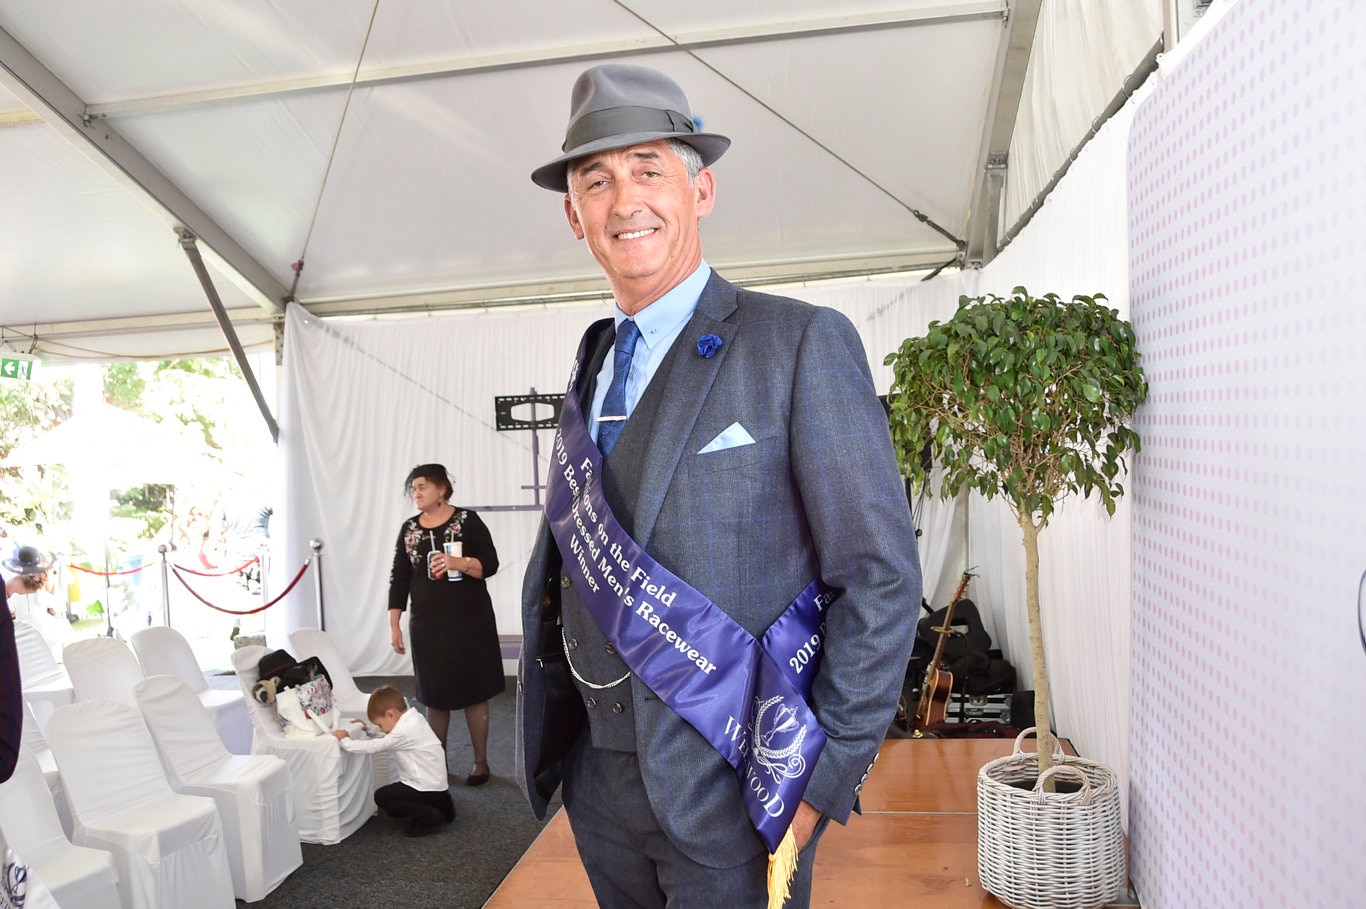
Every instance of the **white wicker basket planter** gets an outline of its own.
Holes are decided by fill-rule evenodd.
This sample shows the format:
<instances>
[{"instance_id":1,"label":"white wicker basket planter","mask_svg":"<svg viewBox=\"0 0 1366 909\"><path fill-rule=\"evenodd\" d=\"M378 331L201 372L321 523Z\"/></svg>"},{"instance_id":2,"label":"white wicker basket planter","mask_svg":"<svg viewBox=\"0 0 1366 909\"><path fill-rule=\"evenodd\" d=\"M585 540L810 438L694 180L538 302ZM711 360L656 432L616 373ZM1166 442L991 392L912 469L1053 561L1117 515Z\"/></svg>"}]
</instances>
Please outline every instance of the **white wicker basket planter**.
<instances>
[{"instance_id":1,"label":"white wicker basket planter","mask_svg":"<svg viewBox=\"0 0 1366 909\"><path fill-rule=\"evenodd\" d=\"M1118 787L1115 771L1100 763L1055 753L1056 766L1038 781L1038 755L1021 751L1021 741L1034 731L1031 727L1017 738L1013 755L988 762L978 773L978 876L985 890L1016 909L1095 909L1119 897L1125 882L1125 862ZM1041 785L1055 774L1060 782L1070 778L1080 782L1080 790L1073 793L1045 793ZM1019 788L1011 783L1033 785L1032 789Z\"/></svg>"}]
</instances>

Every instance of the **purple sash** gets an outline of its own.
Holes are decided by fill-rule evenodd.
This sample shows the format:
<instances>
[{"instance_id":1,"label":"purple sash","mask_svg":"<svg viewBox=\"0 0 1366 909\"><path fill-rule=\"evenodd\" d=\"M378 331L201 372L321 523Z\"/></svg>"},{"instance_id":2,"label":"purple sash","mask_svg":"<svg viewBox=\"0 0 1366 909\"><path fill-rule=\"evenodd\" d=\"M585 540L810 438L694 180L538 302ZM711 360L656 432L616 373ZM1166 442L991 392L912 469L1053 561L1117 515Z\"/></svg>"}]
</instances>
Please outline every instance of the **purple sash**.
<instances>
[{"instance_id":1,"label":"purple sash","mask_svg":"<svg viewBox=\"0 0 1366 909\"><path fill-rule=\"evenodd\" d=\"M749 818L770 852L774 852L792 821L826 737L806 702L822 654L824 610L836 595L818 579L812 581L766 632L761 643L704 596L660 565L625 532L608 507L600 482L601 454L589 435L574 386L586 356L587 335L580 346L562 411L548 484L546 515L570 575L585 605L630 669L674 711L694 727L736 769Z\"/></svg>"}]
</instances>

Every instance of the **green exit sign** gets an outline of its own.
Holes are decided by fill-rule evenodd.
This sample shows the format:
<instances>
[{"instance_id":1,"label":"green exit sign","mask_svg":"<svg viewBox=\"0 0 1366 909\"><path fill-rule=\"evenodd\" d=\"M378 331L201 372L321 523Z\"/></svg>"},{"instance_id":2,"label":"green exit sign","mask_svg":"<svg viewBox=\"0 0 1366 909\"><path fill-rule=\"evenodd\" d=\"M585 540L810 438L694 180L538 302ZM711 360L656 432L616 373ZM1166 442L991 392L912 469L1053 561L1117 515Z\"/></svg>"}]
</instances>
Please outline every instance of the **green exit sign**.
<instances>
[{"instance_id":1,"label":"green exit sign","mask_svg":"<svg viewBox=\"0 0 1366 909\"><path fill-rule=\"evenodd\" d=\"M0 378L23 380L31 379L36 362L32 359L15 357L0 357Z\"/></svg>"}]
</instances>

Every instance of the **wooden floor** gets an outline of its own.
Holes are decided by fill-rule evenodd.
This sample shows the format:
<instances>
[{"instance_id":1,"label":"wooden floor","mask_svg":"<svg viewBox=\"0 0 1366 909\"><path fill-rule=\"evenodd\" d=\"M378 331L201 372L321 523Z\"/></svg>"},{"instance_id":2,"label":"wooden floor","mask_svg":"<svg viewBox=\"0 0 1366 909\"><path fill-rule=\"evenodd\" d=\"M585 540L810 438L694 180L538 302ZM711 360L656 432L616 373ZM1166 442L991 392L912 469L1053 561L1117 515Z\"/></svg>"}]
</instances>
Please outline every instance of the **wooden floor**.
<instances>
[{"instance_id":1,"label":"wooden floor","mask_svg":"<svg viewBox=\"0 0 1366 909\"><path fill-rule=\"evenodd\" d=\"M852 815L847 825L830 825L817 854L811 905L874 908L915 906L919 909L1006 908L982 889L977 880L976 780L978 768L992 759L1012 753L1012 739L888 739L862 793L862 815ZM486 909L521 909L526 906L592 909L597 905L577 854L565 812L559 811L486 904Z\"/></svg>"}]
</instances>

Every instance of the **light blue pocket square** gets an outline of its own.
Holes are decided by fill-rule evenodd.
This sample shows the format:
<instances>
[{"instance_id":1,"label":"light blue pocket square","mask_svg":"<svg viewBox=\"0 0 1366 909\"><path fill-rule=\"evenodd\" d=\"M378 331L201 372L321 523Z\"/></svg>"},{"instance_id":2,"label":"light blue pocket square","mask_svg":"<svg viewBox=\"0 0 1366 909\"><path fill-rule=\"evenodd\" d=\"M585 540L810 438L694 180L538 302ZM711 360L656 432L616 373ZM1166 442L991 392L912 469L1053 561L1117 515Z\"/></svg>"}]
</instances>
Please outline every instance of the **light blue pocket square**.
<instances>
[{"instance_id":1,"label":"light blue pocket square","mask_svg":"<svg viewBox=\"0 0 1366 909\"><path fill-rule=\"evenodd\" d=\"M704 447L699 450L698 454L710 453L747 445L754 444L755 440L739 422L734 422Z\"/></svg>"}]
</instances>

